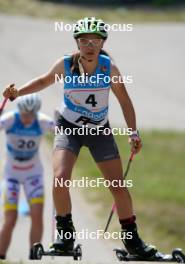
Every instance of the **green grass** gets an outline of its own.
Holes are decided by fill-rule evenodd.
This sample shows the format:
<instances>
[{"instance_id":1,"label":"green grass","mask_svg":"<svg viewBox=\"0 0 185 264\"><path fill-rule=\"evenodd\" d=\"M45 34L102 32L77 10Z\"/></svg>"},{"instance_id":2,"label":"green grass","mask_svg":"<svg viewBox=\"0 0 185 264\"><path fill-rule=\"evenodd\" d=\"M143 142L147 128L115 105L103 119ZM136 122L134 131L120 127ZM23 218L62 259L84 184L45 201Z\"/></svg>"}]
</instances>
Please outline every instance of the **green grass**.
<instances>
[{"instance_id":1,"label":"green grass","mask_svg":"<svg viewBox=\"0 0 185 264\"><path fill-rule=\"evenodd\" d=\"M178 22L185 21L185 8L163 9L146 8L140 9L136 8L134 9L130 9L122 7L113 7L115 6L105 8L95 7L87 7L78 5L74 5L60 4L48 2L44 2L36 0L0 0L0 12L15 15L26 15L34 17L46 18L62 20L76 20L82 17L87 16L95 16L100 17L110 22L122 21L124 23L147 22L162 22L173 21Z\"/></svg>"},{"instance_id":2,"label":"green grass","mask_svg":"<svg viewBox=\"0 0 185 264\"><path fill-rule=\"evenodd\" d=\"M185 132L169 132L152 131L141 133L143 141L143 151L135 157L129 172L128 179L133 179L133 188L129 189L132 195L139 225L142 236L149 242L153 243L166 252L177 246L184 247L185 243L185 227L184 223L185 215L185 180L184 176L185 166L184 160L185 156ZM101 227L103 228L111 208L112 201L112 197L106 188L102 187L100 188L92 188L84 189L83 193L92 208L94 208L99 218ZM87 177L92 178L102 177L95 164L87 148L82 148L77 162L75 167L74 174L75 178ZM126 136L117 136L116 140L118 144L124 166L125 168L129 155L129 147ZM111 226L111 231L120 229L115 215Z\"/></svg>"}]
</instances>

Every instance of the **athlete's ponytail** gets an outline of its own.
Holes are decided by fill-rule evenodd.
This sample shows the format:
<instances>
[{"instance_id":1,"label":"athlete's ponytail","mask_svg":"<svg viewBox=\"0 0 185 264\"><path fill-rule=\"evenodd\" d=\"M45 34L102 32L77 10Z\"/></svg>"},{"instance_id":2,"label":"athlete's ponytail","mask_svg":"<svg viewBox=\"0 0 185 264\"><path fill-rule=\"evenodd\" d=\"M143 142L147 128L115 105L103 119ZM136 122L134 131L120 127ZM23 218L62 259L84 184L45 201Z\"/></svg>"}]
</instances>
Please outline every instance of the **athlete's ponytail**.
<instances>
[{"instance_id":1,"label":"athlete's ponytail","mask_svg":"<svg viewBox=\"0 0 185 264\"><path fill-rule=\"evenodd\" d=\"M71 57L71 66L70 64L71 73L75 73L79 75L80 75L79 66L78 61L80 57L80 52L78 52L74 53Z\"/></svg>"}]
</instances>

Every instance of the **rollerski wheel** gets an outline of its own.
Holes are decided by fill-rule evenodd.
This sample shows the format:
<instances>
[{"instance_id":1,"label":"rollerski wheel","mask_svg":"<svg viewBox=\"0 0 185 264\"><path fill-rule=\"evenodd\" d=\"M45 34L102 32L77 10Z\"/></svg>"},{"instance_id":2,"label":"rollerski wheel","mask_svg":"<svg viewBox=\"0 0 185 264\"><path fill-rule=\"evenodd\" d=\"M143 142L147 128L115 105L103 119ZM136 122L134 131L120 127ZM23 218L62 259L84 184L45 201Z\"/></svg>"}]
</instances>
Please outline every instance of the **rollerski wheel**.
<instances>
[{"instance_id":1,"label":"rollerski wheel","mask_svg":"<svg viewBox=\"0 0 185 264\"><path fill-rule=\"evenodd\" d=\"M41 243L36 243L34 244L32 250L33 248L33 259L37 260L41 260L42 257L44 252L44 249Z\"/></svg>"},{"instance_id":2,"label":"rollerski wheel","mask_svg":"<svg viewBox=\"0 0 185 264\"><path fill-rule=\"evenodd\" d=\"M128 257L127 259L128 253L128 252L123 249L114 249L113 251L117 252L116 253L116 255L119 261L129 261Z\"/></svg>"},{"instance_id":3,"label":"rollerski wheel","mask_svg":"<svg viewBox=\"0 0 185 264\"><path fill-rule=\"evenodd\" d=\"M82 249L80 244L79 244L74 248L73 252L74 254L73 255L73 259L76 260L81 260L82 258Z\"/></svg>"},{"instance_id":4,"label":"rollerski wheel","mask_svg":"<svg viewBox=\"0 0 185 264\"><path fill-rule=\"evenodd\" d=\"M181 263L185 263L185 255L180 248L177 248L172 251L172 256L175 261Z\"/></svg>"}]
</instances>

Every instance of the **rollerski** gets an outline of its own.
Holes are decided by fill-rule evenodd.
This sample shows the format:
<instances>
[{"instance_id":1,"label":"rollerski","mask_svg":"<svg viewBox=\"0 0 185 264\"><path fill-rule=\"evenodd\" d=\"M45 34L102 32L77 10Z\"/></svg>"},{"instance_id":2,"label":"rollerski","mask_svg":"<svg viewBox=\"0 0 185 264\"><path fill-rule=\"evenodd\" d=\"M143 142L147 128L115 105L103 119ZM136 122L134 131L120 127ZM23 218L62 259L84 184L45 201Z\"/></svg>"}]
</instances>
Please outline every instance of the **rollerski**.
<instances>
[{"instance_id":1,"label":"rollerski","mask_svg":"<svg viewBox=\"0 0 185 264\"><path fill-rule=\"evenodd\" d=\"M169 262L176 262L185 263L185 256L182 251L181 249L177 248L173 250L171 254L165 254L158 251L154 246L146 244L142 240L139 236L138 232L137 231L137 224L133 223L129 225L124 229L122 227L122 232L131 232L132 236L128 240L128 237L124 237L122 240L126 250L122 249L114 249L114 250L119 261L150 261Z\"/></svg>"},{"instance_id":2,"label":"rollerski","mask_svg":"<svg viewBox=\"0 0 185 264\"><path fill-rule=\"evenodd\" d=\"M75 246L74 247L75 235L75 229L71 218L71 214L69 214L64 217L58 216L56 216L57 226L57 237L53 244L50 246L49 250L45 251L42 245L43 244L38 243L34 244L32 248L33 254L33 259L41 259L43 255L44 256L72 256L74 260L81 260L82 256L82 252L81 245L79 244Z\"/></svg>"},{"instance_id":3,"label":"rollerski","mask_svg":"<svg viewBox=\"0 0 185 264\"><path fill-rule=\"evenodd\" d=\"M44 249L42 244L40 243L35 243L32 248L33 252L33 259L37 260L41 260L42 256L53 256L51 257L58 256L69 256L73 257L74 260L81 260L82 256L82 251L81 246L82 245L78 244L72 249L64 250L66 251L57 250L54 248L53 247L46 251Z\"/></svg>"},{"instance_id":4,"label":"rollerski","mask_svg":"<svg viewBox=\"0 0 185 264\"><path fill-rule=\"evenodd\" d=\"M129 254L126 250L122 249L114 249L115 252L118 259L118 260L123 261L151 261L168 262L174 262L185 263L185 255L182 251L181 249L177 248L173 250L171 254L165 254L158 251L152 256L149 257Z\"/></svg>"}]
</instances>

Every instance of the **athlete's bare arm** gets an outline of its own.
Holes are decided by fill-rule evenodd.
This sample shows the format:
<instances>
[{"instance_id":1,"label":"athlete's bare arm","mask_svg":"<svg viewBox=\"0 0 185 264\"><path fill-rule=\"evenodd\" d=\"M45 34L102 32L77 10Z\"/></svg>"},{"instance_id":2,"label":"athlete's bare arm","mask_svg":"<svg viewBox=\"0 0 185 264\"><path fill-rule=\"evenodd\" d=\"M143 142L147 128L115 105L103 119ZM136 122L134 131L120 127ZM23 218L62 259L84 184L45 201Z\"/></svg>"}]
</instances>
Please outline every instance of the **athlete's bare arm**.
<instances>
[{"instance_id":1,"label":"athlete's bare arm","mask_svg":"<svg viewBox=\"0 0 185 264\"><path fill-rule=\"evenodd\" d=\"M15 97L37 92L42 90L51 85L55 82L55 74L62 75L64 74L64 59L62 58L58 60L54 63L54 64L49 71L42 75L32 80L18 88L18 95ZM3 95L6 97L12 97L8 94L10 93L7 91L9 87L4 91Z\"/></svg>"},{"instance_id":2,"label":"athlete's bare arm","mask_svg":"<svg viewBox=\"0 0 185 264\"><path fill-rule=\"evenodd\" d=\"M111 80L113 76L117 76L118 77L114 79L118 81L115 83L116 82L111 82L111 88L113 92L117 98L120 104L128 127L133 129L134 132L136 129L136 118L134 108L130 98L127 92L124 83L123 85L123 80L121 75L117 67L113 64L111 66ZM121 81L121 82L119 81L120 79Z\"/></svg>"}]
</instances>

